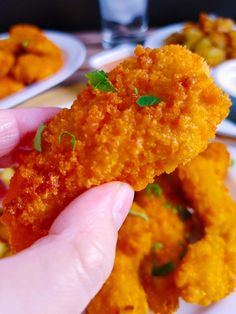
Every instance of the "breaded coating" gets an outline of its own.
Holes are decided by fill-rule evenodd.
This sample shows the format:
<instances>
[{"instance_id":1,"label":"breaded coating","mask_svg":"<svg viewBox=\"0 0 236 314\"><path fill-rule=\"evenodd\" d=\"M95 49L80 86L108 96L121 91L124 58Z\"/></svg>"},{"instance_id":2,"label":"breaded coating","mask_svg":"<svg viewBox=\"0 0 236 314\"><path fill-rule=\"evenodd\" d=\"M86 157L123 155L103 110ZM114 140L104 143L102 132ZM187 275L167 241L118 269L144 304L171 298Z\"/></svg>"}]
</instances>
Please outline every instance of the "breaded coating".
<instances>
[{"instance_id":1,"label":"breaded coating","mask_svg":"<svg viewBox=\"0 0 236 314\"><path fill-rule=\"evenodd\" d=\"M75 197L87 189L109 181L118 180L129 183L135 190L141 190L158 175L172 171L180 164L184 164L206 148L210 138L214 137L217 125L229 113L230 99L214 83L210 75L208 67L201 57L180 46L171 45L156 49L136 47L135 56L126 60L109 73L109 78L116 90L115 92L105 92L88 85L73 104L72 108L63 110L48 123L42 134L42 152L33 151L25 153L11 183L9 192L4 203L4 213L2 220L8 227L13 248L18 251L28 246L40 237L46 234L53 221L64 207ZM151 106L141 107L135 102L143 95L153 95L161 99L161 103ZM134 88L138 89L139 95L134 92ZM60 142L61 134L65 135Z\"/></svg>"},{"instance_id":2,"label":"breaded coating","mask_svg":"<svg viewBox=\"0 0 236 314\"><path fill-rule=\"evenodd\" d=\"M113 271L101 290L93 300L92 300L87 309L87 314L126 314L130 313L141 314L148 314L148 306L145 293L141 285L136 267L134 267L133 263L133 259L117 250Z\"/></svg>"},{"instance_id":3,"label":"breaded coating","mask_svg":"<svg viewBox=\"0 0 236 314\"><path fill-rule=\"evenodd\" d=\"M49 39L48 39L40 29L34 26L25 24L20 24L12 27L9 33L10 37L0 40L0 99L1 99L23 88L23 85L28 85L30 84L46 78L58 71L63 66L63 58L62 51Z\"/></svg>"},{"instance_id":4,"label":"breaded coating","mask_svg":"<svg viewBox=\"0 0 236 314\"><path fill-rule=\"evenodd\" d=\"M150 307L154 313L169 314L173 313L177 310L179 303L179 292L176 287L174 280L174 274L175 270L178 266L180 261L186 250L187 246L186 236L189 230L187 224L179 218L178 212L174 204L170 204L163 193L159 196L155 195L155 193L150 194L145 191L137 193L136 201L145 211L150 220L150 227L152 235L152 249L148 256L145 257L141 264L140 269L141 281L147 295L148 302ZM160 267L169 264L170 270L165 274L155 276L151 273L155 267Z\"/></svg>"},{"instance_id":5,"label":"breaded coating","mask_svg":"<svg viewBox=\"0 0 236 314\"><path fill-rule=\"evenodd\" d=\"M16 40L19 41L25 40L26 39L30 39L34 37L34 36L41 35L43 34L41 30L36 26L29 24L17 24L12 27L11 28L9 32L11 37Z\"/></svg>"},{"instance_id":6,"label":"breaded coating","mask_svg":"<svg viewBox=\"0 0 236 314\"><path fill-rule=\"evenodd\" d=\"M24 87L24 85L20 82L8 77L5 77L0 79L0 99L1 99L11 94L19 91L23 89Z\"/></svg>"},{"instance_id":7,"label":"breaded coating","mask_svg":"<svg viewBox=\"0 0 236 314\"><path fill-rule=\"evenodd\" d=\"M134 202L131 209L131 212L126 219L125 222L119 232L118 242L117 249L121 251L125 254L133 259L133 263L138 267L143 257L149 253L151 246L152 236L150 228L150 222L149 218L145 219L141 217L135 215L135 213L140 213L146 215L145 209L143 209Z\"/></svg>"},{"instance_id":8,"label":"breaded coating","mask_svg":"<svg viewBox=\"0 0 236 314\"><path fill-rule=\"evenodd\" d=\"M230 195L224 183L224 177L230 162L230 157L224 144L218 143L211 143L206 151L186 165L179 168L179 175L182 182L186 195L191 202L193 207L198 213L204 225L204 235L201 240L188 246L188 251L176 273L175 281L180 291L181 295L186 301L206 306L223 298L235 289L236 285L236 231L235 227L236 221L236 205Z\"/></svg>"},{"instance_id":9,"label":"breaded coating","mask_svg":"<svg viewBox=\"0 0 236 314\"><path fill-rule=\"evenodd\" d=\"M115 264L112 273L103 287L96 297L92 301L88 307L87 313L95 314L101 314L110 313L108 314L126 313L143 314L148 313L148 309L147 302L144 290L140 283L139 276L139 269L140 263L144 256L150 251L151 245L150 221L136 215L138 213L145 214L145 211L135 203L133 203L131 211L120 230L119 235L116 255Z\"/></svg>"},{"instance_id":10,"label":"breaded coating","mask_svg":"<svg viewBox=\"0 0 236 314\"><path fill-rule=\"evenodd\" d=\"M0 50L0 79L7 75L9 72L14 63L15 59L13 55L9 52Z\"/></svg>"},{"instance_id":11,"label":"breaded coating","mask_svg":"<svg viewBox=\"0 0 236 314\"><path fill-rule=\"evenodd\" d=\"M18 58L16 63L11 72L13 76L16 80L21 81L27 85L33 83L37 81L45 78L51 75L56 72L60 68L62 64L62 60L53 56L39 56L32 54L24 54Z\"/></svg>"}]
</instances>

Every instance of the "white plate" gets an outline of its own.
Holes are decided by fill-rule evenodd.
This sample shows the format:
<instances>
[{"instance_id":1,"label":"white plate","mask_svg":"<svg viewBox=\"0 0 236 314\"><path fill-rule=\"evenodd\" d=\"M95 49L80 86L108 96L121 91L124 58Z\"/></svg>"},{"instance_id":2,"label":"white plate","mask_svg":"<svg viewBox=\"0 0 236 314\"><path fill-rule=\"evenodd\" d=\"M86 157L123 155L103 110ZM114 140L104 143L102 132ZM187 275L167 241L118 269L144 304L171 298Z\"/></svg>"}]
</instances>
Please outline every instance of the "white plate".
<instances>
[{"instance_id":1,"label":"white plate","mask_svg":"<svg viewBox=\"0 0 236 314\"><path fill-rule=\"evenodd\" d=\"M186 23L176 23L178 24L174 24L163 27L154 32L149 36L148 35L147 39L144 44L145 47L155 48L160 47L164 45L164 40L173 33L178 32L180 32L185 24Z\"/></svg>"},{"instance_id":2,"label":"white plate","mask_svg":"<svg viewBox=\"0 0 236 314\"><path fill-rule=\"evenodd\" d=\"M61 49L63 54L63 61L64 63L61 69L53 75L46 79L40 81L36 83L30 85L26 87L21 91L13 94L7 97L0 101L0 109L4 109L13 107L30 98L35 96L40 93L60 83L70 76L81 66L85 59L86 55L86 49L84 45L81 41L77 39L72 36L65 33L53 31L44 31L45 35ZM0 39L6 38L7 34L0 35Z\"/></svg>"}]
</instances>

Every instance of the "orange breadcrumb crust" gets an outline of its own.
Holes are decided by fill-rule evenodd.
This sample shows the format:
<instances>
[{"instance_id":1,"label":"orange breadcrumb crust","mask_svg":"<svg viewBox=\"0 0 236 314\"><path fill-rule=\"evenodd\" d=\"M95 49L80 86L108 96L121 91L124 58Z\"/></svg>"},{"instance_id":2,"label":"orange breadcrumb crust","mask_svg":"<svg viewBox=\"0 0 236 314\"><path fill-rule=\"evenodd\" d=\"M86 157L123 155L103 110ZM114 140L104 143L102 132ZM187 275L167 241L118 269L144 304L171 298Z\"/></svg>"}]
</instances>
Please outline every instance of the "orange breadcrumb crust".
<instances>
[{"instance_id":1,"label":"orange breadcrumb crust","mask_svg":"<svg viewBox=\"0 0 236 314\"><path fill-rule=\"evenodd\" d=\"M207 147L209 139L214 137L217 126L229 112L230 100L214 83L210 75L208 66L201 57L180 46L171 45L156 49L136 47L135 56L126 60L109 73L109 78L117 91L113 93L96 90L89 86L80 94L70 110L63 110L49 122L42 136L42 154L35 151L25 153L11 183L9 192L4 202L4 212L2 220L9 228L11 245L15 251L22 250L47 233L53 221L62 209L75 197L90 187L114 180L126 181L136 190L141 190L159 174L172 171L180 164L186 163ZM158 105L146 107L139 107L136 102L140 95L154 95L161 98L162 102ZM64 137L60 145L58 139L63 130L74 134L76 138L76 150L72 150L70 137ZM139 96L134 93L135 86L139 91Z\"/></svg>"},{"instance_id":2,"label":"orange breadcrumb crust","mask_svg":"<svg viewBox=\"0 0 236 314\"><path fill-rule=\"evenodd\" d=\"M152 249L149 253L143 260L140 267L141 281L147 296L148 302L150 307L153 311L153 313L170 314L177 310L179 303L179 292L176 287L174 280L174 270L169 275L161 277L152 276L152 268L154 264L163 265L169 262L174 262L176 269L181 261L181 255L185 250L187 246L186 235L188 232L188 225L179 218L178 214L175 210L174 204L171 206L167 206L170 198L166 198L164 194L162 196L158 197L153 194L149 195L144 191L141 192L137 193L136 202L144 209L150 220L150 229L152 236ZM157 242L161 243L163 247L160 249L155 251L154 246ZM175 198L175 193L172 193L173 198Z\"/></svg>"},{"instance_id":3,"label":"orange breadcrumb crust","mask_svg":"<svg viewBox=\"0 0 236 314\"><path fill-rule=\"evenodd\" d=\"M188 251L176 273L175 282L180 291L182 297L189 302L206 306L223 298L234 290L236 286L236 231L235 227L236 223L236 205L225 186L224 181L225 174L230 162L230 157L225 145L220 143L211 143L205 152L198 156L188 164L179 168L179 175L183 185L186 195L199 215L205 227L203 239L193 244L189 245Z\"/></svg>"}]
</instances>

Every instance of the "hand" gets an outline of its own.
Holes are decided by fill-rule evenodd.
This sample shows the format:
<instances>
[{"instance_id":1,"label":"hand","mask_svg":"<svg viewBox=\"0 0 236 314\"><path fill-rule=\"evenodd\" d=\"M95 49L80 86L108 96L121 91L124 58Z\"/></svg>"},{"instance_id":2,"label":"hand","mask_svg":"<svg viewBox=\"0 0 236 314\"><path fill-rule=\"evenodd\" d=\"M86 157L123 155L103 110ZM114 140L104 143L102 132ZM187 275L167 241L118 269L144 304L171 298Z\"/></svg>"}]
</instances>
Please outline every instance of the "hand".
<instances>
[{"instance_id":1,"label":"hand","mask_svg":"<svg viewBox=\"0 0 236 314\"><path fill-rule=\"evenodd\" d=\"M90 301L100 289L112 270L118 231L128 212L133 199L133 191L126 183L112 182L89 190L74 200L58 217L53 224L47 236L39 240L31 247L14 256L6 258L0 261L0 306L2 314L55 314L78 314L82 312ZM53 114L57 113L57 109L37 109L0 110L0 168L12 161L12 152L19 144L21 139L28 133L36 130L39 124L49 119Z\"/></svg>"}]
</instances>

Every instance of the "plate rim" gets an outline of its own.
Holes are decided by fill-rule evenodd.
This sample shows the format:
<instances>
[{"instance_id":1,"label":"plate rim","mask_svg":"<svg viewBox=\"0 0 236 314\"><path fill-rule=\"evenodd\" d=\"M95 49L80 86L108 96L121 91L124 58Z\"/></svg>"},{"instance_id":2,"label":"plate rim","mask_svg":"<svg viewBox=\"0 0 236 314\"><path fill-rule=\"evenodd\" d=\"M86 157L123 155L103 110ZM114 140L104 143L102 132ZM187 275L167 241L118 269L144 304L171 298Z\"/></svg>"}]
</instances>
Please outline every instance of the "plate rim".
<instances>
[{"instance_id":1,"label":"plate rim","mask_svg":"<svg viewBox=\"0 0 236 314\"><path fill-rule=\"evenodd\" d=\"M65 39L74 45L78 49L71 51L73 50L68 49L66 45L63 47L59 46L64 56L69 54L69 58L65 59L65 62L61 68L54 74L49 77L44 79L25 87L22 91L17 92L4 98L0 102L0 110L18 106L25 101L30 99L51 88L61 83L72 75L75 71L79 69L83 63L86 57L87 53L86 47L82 41L74 36L65 32L48 30L43 30L44 34L58 46L57 40L61 40ZM0 34L0 40L8 37L7 33ZM69 63L75 60L73 66Z\"/></svg>"}]
</instances>

